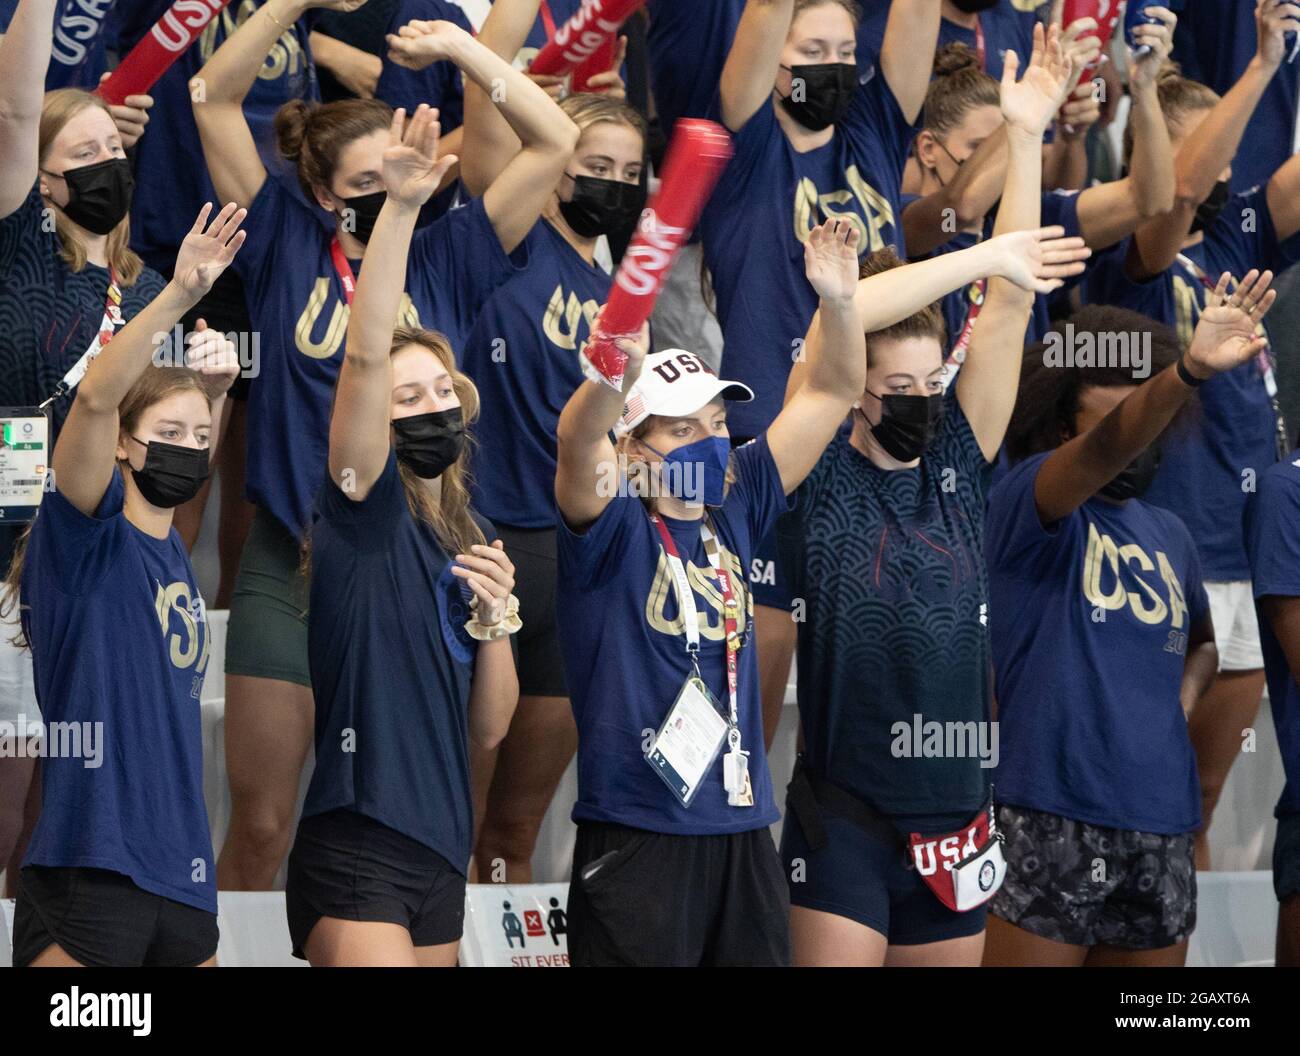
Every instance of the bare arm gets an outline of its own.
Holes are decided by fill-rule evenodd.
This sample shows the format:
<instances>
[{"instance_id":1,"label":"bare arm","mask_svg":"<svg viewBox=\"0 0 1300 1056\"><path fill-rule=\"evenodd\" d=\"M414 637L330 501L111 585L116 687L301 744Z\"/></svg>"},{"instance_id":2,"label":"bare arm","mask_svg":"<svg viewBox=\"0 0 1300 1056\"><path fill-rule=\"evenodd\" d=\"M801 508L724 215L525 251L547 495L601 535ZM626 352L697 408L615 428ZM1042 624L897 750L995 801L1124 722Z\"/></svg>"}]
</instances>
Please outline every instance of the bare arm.
<instances>
[{"instance_id":1,"label":"bare arm","mask_svg":"<svg viewBox=\"0 0 1300 1056\"><path fill-rule=\"evenodd\" d=\"M1173 264L1190 230L1198 206L1204 201L1236 154L1250 118L1286 53L1285 33L1300 31L1300 4L1271 0L1264 0L1256 18L1259 29L1259 50L1241 77L1184 142L1175 159L1175 206L1165 215L1138 228L1127 265L1130 278L1139 282L1163 273Z\"/></svg>"},{"instance_id":2,"label":"bare arm","mask_svg":"<svg viewBox=\"0 0 1300 1056\"><path fill-rule=\"evenodd\" d=\"M913 258L924 256L951 240L955 234L976 223L981 222L999 198L1005 181L1008 154L1006 132L1004 126L978 146L973 154L961 164L954 178L938 191L909 203L902 214L907 250Z\"/></svg>"},{"instance_id":3,"label":"bare arm","mask_svg":"<svg viewBox=\"0 0 1300 1056\"><path fill-rule=\"evenodd\" d=\"M1300 686L1300 597L1282 596L1267 596L1259 599L1259 605L1285 655L1293 682Z\"/></svg>"},{"instance_id":4,"label":"bare arm","mask_svg":"<svg viewBox=\"0 0 1300 1056\"><path fill-rule=\"evenodd\" d=\"M865 335L852 302L858 283L857 232L849 223L831 220L813 229L805 245L805 273L821 300L804 345L805 362L798 388L788 388L784 407L767 431L768 444L786 494L792 493L810 472L866 384L866 354Z\"/></svg>"},{"instance_id":5,"label":"bare arm","mask_svg":"<svg viewBox=\"0 0 1300 1056\"><path fill-rule=\"evenodd\" d=\"M579 130L538 85L456 25L446 22L408 23L398 36L389 36L390 58L416 69L442 58L449 58L480 90L495 94L500 111L523 146L483 192L484 208L506 253L516 248L539 218L578 142Z\"/></svg>"},{"instance_id":6,"label":"bare arm","mask_svg":"<svg viewBox=\"0 0 1300 1056\"><path fill-rule=\"evenodd\" d=\"M1277 170L1267 186L1267 200L1274 227L1279 241L1284 241L1300 231L1300 153L1293 156Z\"/></svg>"},{"instance_id":7,"label":"bare arm","mask_svg":"<svg viewBox=\"0 0 1300 1056\"><path fill-rule=\"evenodd\" d=\"M493 92L481 89L475 82L467 80L464 87L465 135L467 141L462 150L461 178L472 195L481 195L504 169L520 148L520 141L493 101ZM496 0L475 39L504 61L511 62L524 45L537 17L540 0Z\"/></svg>"},{"instance_id":8,"label":"bare arm","mask_svg":"<svg viewBox=\"0 0 1300 1056\"><path fill-rule=\"evenodd\" d=\"M5 72L0 78L0 218L13 213L29 195L37 177L38 161L38 129L44 94L44 82L51 55L55 6L58 0L21 0L0 46L0 68Z\"/></svg>"},{"instance_id":9,"label":"bare arm","mask_svg":"<svg viewBox=\"0 0 1300 1056\"><path fill-rule=\"evenodd\" d=\"M1035 501L1041 523L1048 525L1062 519L1111 481L1162 433L1193 391L1179 376L1176 367L1170 367L1143 384L1092 429L1060 446L1041 464L1035 483ZM1256 337L1255 328L1270 308L1277 294L1268 289L1272 273L1250 272L1236 293L1225 301L1229 275L1224 275L1205 309L1184 360L1187 371L1202 380L1245 363L1264 347L1264 339Z\"/></svg>"},{"instance_id":10,"label":"bare arm","mask_svg":"<svg viewBox=\"0 0 1300 1056\"><path fill-rule=\"evenodd\" d=\"M908 123L914 123L921 112L930 83L933 60L921 61L927 56L933 56L937 47L941 18L941 0L892 0L880 56L880 66L886 81Z\"/></svg>"},{"instance_id":11,"label":"bare arm","mask_svg":"<svg viewBox=\"0 0 1300 1056\"><path fill-rule=\"evenodd\" d=\"M508 731L518 702L519 686L516 668L508 637L493 641L479 642L468 704L468 719L469 735L475 746L482 751L489 751L498 746Z\"/></svg>"},{"instance_id":12,"label":"bare arm","mask_svg":"<svg viewBox=\"0 0 1300 1056\"><path fill-rule=\"evenodd\" d=\"M567 525L575 531L582 531L599 517L613 497L599 486L616 460L616 452L608 437L621 415L625 397L640 375L649 343L648 325L635 341L619 338L616 346L627 355L622 391L616 391L607 384L585 380L566 405L561 415L557 432L557 470L555 490L558 505ZM593 324L592 333L596 332L598 324Z\"/></svg>"},{"instance_id":13,"label":"bare arm","mask_svg":"<svg viewBox=\"0 0 1300 1056\"><path fill-rule=\"evenodd\" d=\"M721 114L726 127L734 132L742 128L772 94L773 86L793 16L793 0L747 0L720 81Z\"/></svg>"},{"instance_id":14,"label":"bare arm","mask_svg":"<svg viewBox=\"0 0 1300 1056\"><path fill-rule=\"evenodd\" d=\"M1183 674L1180 689L1180 698L1184 714L1189 715L1217 676L1218 656L1212 619L1208 611L1203 618L1189 633Z\"/></svg>"},{"instance_id":15,"label":"bare arm","mask_svg":"<svg viewBox=\"0 0 1300 1056\"><path fill-rule=\"evenodd\" d=\"M1040 25L1035 31L1035 50L1023 79L1017 84L1018 57L1011 51L1006 52L1001 95L1007 126L1009 157L1006 183L994 231L995 236L1039 227L1042 185L1041 152L1042 135L1069 88L1073 66L1061 47L1056 27L1045 37ZM969 354L956 382L956 395L987 461L994 461L1015 406L1026 327L1035 293L1001 278L990 278L983 307L973 331ZM1052 282L1044 292L1061 285L1061 279L1082 270L1079 256L1066 249L1043 260L1052 267Z\"/></svg>"},{"instance_id":16,"label":"bare arm","mask_svg":"<svg viewBox=\"0 0 1300 1056\"><path fill-rule=\"evenodd\" d=\"M130 389L151 365L157 348L156 335L169 333L182 316L198 302L229 263L244 240L244 233L238 229L247 213L229 204L208 224L211 206L206 204L178 252L174 279L165 286L162 292L117 333L91 365L78 388L51 462L59 491L79 510L90 516L100 502L112 476L118 439L119 421L118 408Z\"/></svg>"}]
</instances>

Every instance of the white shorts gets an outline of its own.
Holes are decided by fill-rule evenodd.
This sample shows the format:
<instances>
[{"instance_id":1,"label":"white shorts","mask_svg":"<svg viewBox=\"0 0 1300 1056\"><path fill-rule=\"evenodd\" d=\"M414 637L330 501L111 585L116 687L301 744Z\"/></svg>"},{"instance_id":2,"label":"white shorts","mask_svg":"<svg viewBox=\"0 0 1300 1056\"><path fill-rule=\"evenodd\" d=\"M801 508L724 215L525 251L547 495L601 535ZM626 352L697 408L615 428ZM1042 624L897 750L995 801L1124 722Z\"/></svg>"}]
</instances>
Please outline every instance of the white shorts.
<instances>
[{"instance_id":1,"label":"white shorts","mask_svg":"<svg viewBox=\"0 0 1300 1056\"><path fill-rule=\"evenodd\" d=\"M1256 670L1264 667L1260 641L1259 630L1251 581L1216 582L1206 581L1204 585L1208 596L1215 633L1215 643L1219 653L1219 672Z\"/></svg>"},{"instance_id":2,"label":"white shorts","mask_svg":"<svg viewBox=\"0 0 1300 1056\"><path fill-rule=\"evenodd\" d=\"M0 722L16 724L24 717L29 728L40 721L40 711L35 698L33 669L31 652L20 650L10 642L16 630L14 623L0 622Z\"/></svg>"}]
</instances>

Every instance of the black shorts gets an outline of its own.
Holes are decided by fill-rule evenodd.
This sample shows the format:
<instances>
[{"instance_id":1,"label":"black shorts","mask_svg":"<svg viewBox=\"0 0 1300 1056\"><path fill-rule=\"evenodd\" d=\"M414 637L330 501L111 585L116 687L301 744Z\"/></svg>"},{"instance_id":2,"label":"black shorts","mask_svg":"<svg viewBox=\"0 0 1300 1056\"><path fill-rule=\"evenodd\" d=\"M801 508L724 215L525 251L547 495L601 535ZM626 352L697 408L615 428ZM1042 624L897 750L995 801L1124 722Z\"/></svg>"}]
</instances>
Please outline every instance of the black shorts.
<instances>
[{"instance_id":1,"label":"black shorts","mask_svg":"<svg viewBox=\"0 0 1300 1056\"><path fill-rule=\"evenodd\" d=\"M1164 835L1101 827L1045 812L1019 807L999 806L998 823L1005 836L1004 850L1008 865L1005 883L989 904L990 913L1033 934L1069 945L1090 947L1101 944L1135 950L1166 948L1189 937L1196 924L1197 890L1193 853L1195 834Z\"/></svg>"},{"instance_id":2,"label":"black shorts","mask_svg":"<svg viewBox=\"0 0 1300 1056\"><path fill-rule=\"evenodd\" d=\"M126 875L102 869L34 866L23 867L14 921L13 965L26 966L52 944L56 944L75 960L88 967L187 967L199 965L216 955L218 943L217 915L141 889Z\"/></svg>"},{"instance_id":3,"label":"black shorts","mask_svg":"<svg viewBox=\"0 0 1300 1056\"><path fill-rule=\"evenodd\" d=\"M313 928L322 917L356 921L395 923L407 929L415 947L437 946L459 940L463 930L466 877L432 849L372 819L348 809L338 809L301 820L287 866L286 904L293 956L305 959L304 946Z\"/></svg>"},{"instance_id":4,"label":"black shorts","mask_svg":"<svg viewBox=\"0 0 1300 1056\"><path fill-rule=\"evenodd\" d=\"M1290 897L1300 895L1300 814L1290 814L1279 817L1273 853L1273 882L1277 900L1281 902Z\"/></svg>"},{"instance_id":5,"label":"black shorts","mask_svg":"<svg viewBox=\"0 0 1300 1056\"><path fill-rule=\"evenodd\" d=\"M762 828L737 834L689 836L660 834L619 825L579 821L567 909L569 955L572 966L789 966L790 956L786 884L769 830Z\"/></svg>"},{"instance_id":6,"label":"black shorts","mask_svg":"<svg viewBox=\"0 0 1300 1056\"><path fill-rule=\"evenodd\" d=\"M558 640L556 617L556 593L557 559L555 529L525 529L497 524L497 530L507 554L515 566L515 589L523 625L517 636L517 667L521 696L568 697Z\"/></svg>"}]
</instances>

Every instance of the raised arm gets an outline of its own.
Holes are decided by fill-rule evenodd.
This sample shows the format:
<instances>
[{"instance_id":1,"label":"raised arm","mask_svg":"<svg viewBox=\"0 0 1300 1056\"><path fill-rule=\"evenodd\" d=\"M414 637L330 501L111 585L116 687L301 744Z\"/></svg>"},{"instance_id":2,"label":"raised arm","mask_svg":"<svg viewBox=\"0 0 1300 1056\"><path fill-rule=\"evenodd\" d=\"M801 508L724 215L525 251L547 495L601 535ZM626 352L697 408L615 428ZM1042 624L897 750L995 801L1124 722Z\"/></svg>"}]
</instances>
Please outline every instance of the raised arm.
<instances>
[{"instance_id":1,"label":"raised arm","mask_svg":"<svg viewBox=\"0 0 1300 1056\"><path fill-rule=\"evenodd\" d=\"M1300 31L1300 4L1279 0L1261 0L1255 15L1259 34L1258 51L1241 77L1184 142L1175 157L1176 199L1172 211L1138 228L1127 265L1130 277L1138 282L1161 274L1173 264L1189 232L1198 206L1205 200L1238 151L1247 123L1288 51L1284 34Z\"/></svg>"},{"instance_id":2,"label":"raised arm","mask_svg":"<svg viewBox=\"0 0 1300 1056\"><path fill-rule=\"evenodd\" d=\"M1132 100L1129 120L1134 133L1129 176L1086 189L1078 196L1077 213L1081 232L1087 244L1095 250L1112 245L1133 232L1139 224L1169 212L1174 207L1176 185L1173 153L1167 126L1161 111L1156 85L1158 72L1171 51L1177 16L1165 8L1149 8L1146 13L1161 18L1161 26L1142 24L1137 31L1139 40L1152 48L1151 52L1130 64L1130 92Z\"/></svg>"},{"instance_id":3,"label":"raised arm","mask_svg":"<svg viewBox=\"0 0 1300 1056\"><path fill-rule=\"evenodd\" d=\"M445 170L457 162L454 156L437 157L439 127L433 110L422 104L408 122L403 108L395 111L383 160L383 175L388 194L367 246L365 265L358 279L348 323L345 354L338 379L330 426L328 463L331 477L349 499L362 502L382 473L389 457L392 396L391 342L406 281L409 247L421 206L434 194Z\"/></svg>"},{"instance_id":4,"label":"raised arm","mask_svg":"<svg viewBox=\"0 0 1300 1056\"><path fill-rule=\"evenodd\" d=\"M118 441L119 405L153 360L158 348L156 335L166 335L205 294L234 257L245 236L239 228L247 212L230 203L208 224L211 205L205 205L179 251L172 281L106 344L80 383L52 459L57 488L75 507L88 515L93 514L111 480ZM223 394L232 379L227 379L218 391ZM210 382L209 394L220 382Z\"/></svg>"},{"instance_id":5,"label":"raised arm","mask_svg":"<svg viewBox=\"0 0 1300 1056\"><path fill-rule=\"evenodd\" d=\"M470 79L464 85L464 134L461 178L470 194L480 196L520 150L520 141L493 101L493 93L482 89ZM495 0L475 39L504 61L511 62L525 43L538 15L541 0Z\"/></svg>"},{"instance_id":6,"label":"raised arm","mask_svg":"<svg viewBox=\"0 0 1300 1056\"><path fill-rule=\"evenodd\" d=\"M721 114L724 125L733 132L742 128L772 94L781 54L788 36L793 16L794 0L747 0L721 75L720 86Z\"/></svg>"},{"instance_id":7,"label":"raised arm","mask_svg":"<svg viewBox=\"0 0 1300 1056\"><path fill-rule=\"evenodd\" d=\"M440 59L450 59L479 90L489 92L523 146L482 194L485 210L506 253L516 248L538 220L579 139L579 129L537 84L452 22L412 22L402 28L400 36L388 36L391 60L418 69Z\"/></svg>"},{"instance_id":8,"label":"raised arm","mask_svg":"<svg viewBox=\"0 0 1300 1056\"><path fill-rule=\"evenodd\" d=\"M1300 231L1300 153L1293 156L1279 168L1269 182L1266 193L1270 213L1278 240L1285 241Z\"/></svg>"},{"instance_id":9,"label":"raised arm","mask_svg":"<svg viewBox=\"0 0 1300 1056\"><path fill-rule=\"evenodd\" d=\"M1194 389L1181 379L1175 365L1148 380L1092 429L1057 448L1041 465L1035 484L1035 501L1041 524L1048 525L1064 518L1112 480L1162 433ZM1231 276L1225 273L1208 301L1183 362L1184 369L1194 377L1203 380L1243 364L1265 347L1265 340L1256 336L1256 326L1276 300L1276 292L1269 289L1272 273L1251 271L1231 298L1226 293Z\"/></svg>"},{"instance_id":10,"label":"raised arm","mask_svg":"<svg viewBox=\"0 0 1300 1056\"><path fill-rule=\"evenodd\" d=\"M931 78L932 61L923 61L926 56L933 57L937 46L941 19L942 0L893 0L886 25L879 61L885 79L908 123L914 123L921 112Z\"/></svg>"},{"instance_id":11,"label":"raised arm","mask_svg":"<svg viewBox=\"0 0 1300 1056\"><path fill-rule=\"evenodd\" d=\"M866 383L866 337L853 303L858 284L857 231L846 221L830 220L813 229L805 245L805 274L821 299L804 344L804 363L798 388L788 389L785 406L767 430L768 443L786 494L792 493L810 472L833 437L854 401L860 398Z\"/></svg>"},{"instance_id":12,"label":"raised arm","mask_svg":"<svg viewBox=\"0 0 1300 1056\"><path fill-rule=\"evenodd\" d=\"M1022 80L1017 84L1018 57L1010 50L1005 54L1001 101L1007 127L1009 158L1006 183L994 231L997 236L1039 227L1042 186L1041 142L1043 134L1070 88L1072 62L1062 49L1056 26L1045 37L1041 26L1035 26L1035 50ZM956 382L956 395L987 461L994 461L1014 409L1026 327L1033 304L1034 291L997 277L989 279L986 298L972 334L969 354ZM1076 238L1045 253L1042 261L1051 268L1051 281L1042 292L1058 287L1064 277L1082 272L1082 258L1088 254ZM1058 228L1052 234L1063 235L1065 230Z\"/></svg>"},{"instance_id":13,"label":"raised arm","mask_svg":"<svg viewBox=\"0 0 1300 1056\"><path fill-rule=\"evenodd\" d=\"M616 451L608 436L621 416L625 396L639 377L649 346L648 324L636 340L618 338L616 344L627 356L622 391L616 391L607 384L585 380L567 403L560 417L557 432L557 469L555 490L558 506L567 525L575 531L582 531L599 517L614 496L606 486L610 467L616 466Z\"/></svg>"},{"instance_id":14,"label":"raised arm","mask_svg":"<svg viewBox=\"0 0 1300 1056\"><path fill-rule=\"evenodd\" d=\"M38 161L38 131L44 95L44 78L51 56L55 8L59 0L21 0L0 45L0 109L0 218L13 213L29 195L37 177Z\"/></svg>"},{"instance_id":15,"label":"raised arm","mask_svg":"<svg viewBox=\"0 0 1300 1056\"><path fill-rule=\"evenodd\" d=\"M1005 182L1007 159L1006 129L1004 125L982 142L971 155L960 164L954 177L938 191L909 203L902 213L907 252L914 258L924 256L951 240L956 233L982 220L997 202Z\"/></svg>"}]
</instances>

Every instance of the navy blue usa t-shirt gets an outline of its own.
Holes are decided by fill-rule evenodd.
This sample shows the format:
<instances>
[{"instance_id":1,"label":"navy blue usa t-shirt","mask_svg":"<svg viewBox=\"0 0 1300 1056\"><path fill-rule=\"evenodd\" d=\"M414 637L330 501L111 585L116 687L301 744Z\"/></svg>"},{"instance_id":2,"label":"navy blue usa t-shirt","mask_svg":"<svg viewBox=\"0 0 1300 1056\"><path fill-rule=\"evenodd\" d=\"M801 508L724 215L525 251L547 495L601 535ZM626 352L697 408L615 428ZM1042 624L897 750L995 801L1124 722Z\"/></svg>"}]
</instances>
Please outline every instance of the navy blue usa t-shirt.
<instances>
[{"instance_id":1,"label":"navy blue usa t-shirt","mask_svg":"<svg viewBox=\"0 0 1300 1056\"><path fill-rule=\"evenodd\" d=\"M612 277L598 265L588 263L546 220L539 220L525 240L530 264L491 294L466 341L460 364L478 386L481 404L473 466L475 506L495 523L524 528L551 528L555 523L556 435L560 413L583 379L578 357L587 340L594 317L608 296Z\"/></svg>"},{"instance_id":2,"label":"navy blue usa t-shirt","mask_svg":"<svg viewBox=\"0 0 1300 1056\"><path fill-rule=\"evenodd\" d=\"M129 523L123 512L124 484L117 469L93 517L81 513L58 490L45 494L30 536L22 579L23 627L32 648L36 693L51 744L52 723L79 724L83 745L97 743L98 756L45 758L42 764L42 809L24 864L105 869L124 874L143 890L214 913L217 909L214 860L204 800L200 696L210 657L210 633L187 551L174 527L165 539L155 539Z\"/></svg>"},{"instance_id":3,"label":"navy blue usa t-shirt","mask_svg":"<svg viewBox=\"0 0 1300 1056\"><path fill-rule=\"evenodd\" d=\"M116 0L61 0L54 10L54 35L45 80L45 91L69 87L93 89L107 66L106 34ZM0 35L6 33L17 9L19 0L0 0Z\"/></svg>"},{"instance_id":4,"label":"navy blue usa t-shirt","mask_svg":"<svg viewBox=\"0 0 1300 1056\"><path fill-rule=\"evenodd\" d=\"M938 434L915 469L888 471L876 466L840 433L797 492L793 596L805 600L806 616L799 624L798 699L810 770L882 811L928 832L966 822L985 803L988 773L976 753L960 758L926 757L894 749L900 722L909 730L929 722L987 723L991 676L986 626L986 578L982 556L984 507L990 469L954 392L950 390Z\"/></svg>"},{"instance_id":5,"label":"navy blue usa t-shirt","mask_svg":"<svg viewBox=\"0 0 1300 1056\"><path fill-rule=\"evenodd\" d=\"M1001 80L1005 53L1008 49L1014 50L1020 60L1021 72L1027 65L1032 51L1034 26L1038 18L1037 10L1050 5L1029 0L999 0L997 6L979 15L985 46L985 70L996 80ZM860 67L874 66L882 49L890 8L889 0L866 0L864 17L858 29L858 61ZM962 43L976 51L977 39L976 32L942 17L937 48L953 43ZM932 64L934 58L917 56L917 60Z\"/></svg>"},{"instance_id":6,"label":"navy blue usa t-shirt","mask_svg":"<svg viewBox=\"0 0 1300 1056\"><path fill-rule=\"evenodd\" d=\"M1258 41L1254 15L1256 4L1250 0L1219 0L1211 3L1188 3L1179 11L1172 58L1180 64L1184 76L1207 85L1221 95L1227 94L1256 55ZM1232 190L1243 191L1266 182L1291 155L1294 141L1298 92L1300 88L1300 57L1293 63L1284 62L1271 79L1246 128L1242 141L1245 147L1233 158Z\"/></svg>"},{"instance_id":7,"label":"navy blue usa t-shirt","mask_svg":"<svg viewBox=\"0 0 1300 1056\"><path fill-rule=\"evenodd\" d=\"M700 229L724 340L721 375L747 383L756 392L754 401L731 407L728 426L735 437L755 436L764 431L781 409L787 379L819 300L804 274L803 244L812 228L834 216L848 216L859 230L861 257L892 244L903 255L900 198L902 173L915 128L908 124L882 75L857 88L853 104L826 145L806 153L797 153L777 122L772 99L768 99L733 137L735 154L703 212Z\"/></svg>"},{"instance_id":8,"label":"navy blue usa t-shirt","mask_svg":"<svg viewBox=\"0 0 1300 1056\"><path fill-rule=\"evenodd\" d=\"M1094 497L1062 520L1044 529L1035 505L1034 486L1046 452L1019 463L990 493L986 532L993 653L996 671L1001 760L994 777L999 802L1044 811L1102 827L1174 835L1198 830L1201 820L1199 780L1180 695L1189 632L1205 619L1209 607L1195 547L1185 525L1172 513L1136 499L1119 505Z\"/></svg>"},{"instance_id":9,"label":"navy blue usa t-shirt","mask_svg":"<svg viewBox=\"0 0 1300 1056\"><path fill-rule=\"evenodd\" d=\"M1198 416L1170 432L1162 446L1162 464L1144 500L1179 514L1197 543L1205 576L1209 581L1242 581L1250 577L1240 525L1249 483L1277 460L1276 424L1259 364L1255 360L1214 377L1197 389ZM1083 301L1129 308L1175 328L1183 349L1189 345L1209 291L1192 270L1178 261L1162 275L1141 284L1130 281L1124 270L1131 239L1126 239L1094 262L1083 283ZM1182 251L1214 283L1225 270L1240 278L1253 268L1280 270L1300 259L1300 234L1279 243L1263 188L1233 197L1201 243Z\"/></svg>"},{"instance_id":10,"label":"navy blue usa t-shirt","mask_svg":"<svg viewBox=\"0 0 1300 1056\"><path fill-rule=\"evenodd\" d=\"M304 818L345 807L379 822L436 851L463 874L468 869L473 825L468 756L468 704L477 643L463 628L470 616L468 588L451 573L452 563L433 530L410 514L395 457L391 452L383 472L363 501L350 500L330 478L321 486L312 533L312 572L309 617L309 660L316 705L316 764L303 809ZM490 524L475 517L488 542L496 537Z\"/></svg>"},{"instance_id":11,"label":"navy blue usa t-shirt","mask_svg":"<svg viewBox=\"0 0 1300 1056\"><path fill-rule=\"evenodd\" d=\"M559 521L557 595L562 656L578 731L578 798L572 814L575 821L609 822L671 835L706 835L742 832L768 826L778 819L763 743L761 698L755 645L751 633L739 654L738 714L754 797L753 807L729 807L722 781L722 751L689 806L685 808L645 760L647 738L660 729L692 669L672 574L658 533L641 499L622 494L579 536ZM733 588L752 628L752 600L744 573L755 547L788 504L765 436L732 452L735 478L722 507L709 511ZM700 630L699 666L704 681L724 709L728 700L722 600L700 536L701 521L664 518L692 583Z\"/></svg>"},{"instance_id":12,"label":"navy blue usa t-shirt","mask_svg":"<svg viewBox=\"0 0 1300 1056\"><path fill-rule=\"evenodd\" d=\"M1300 484L1300 450L1292 450L1285 461L1277 463L1260 475L1258 490L1247 502L1245 521L1246 546L1250 559L1255 599L1272 596L1300 598ZM1300 688L1270 622L1259 612L1259 626L1272 714L1287 781L1274 813L1279 817L1300 812Z\"/></svg>"},{"instance_id":13,"label":"navy blue usa t-shirt","mask_svg":"<svg viewBox=\"0 0 1300 1056\"><path fill-rule=\"evenodd\" d=\"M244 226L248 238L233 264L251 292L249 311L260 337L260 371L251 389L249 403L247 494L251 502L267 510L295 536L307 526L308 514L326 467L329 412L343 355L349 312L342 284L330 255L331 233L318 223L314 212L291 195L275 179L267 179L252 205ZM398 313L400 324L438 330L458 351L486 297L516 271L494 231L480 198L419 230L412 240L407 271L407 290ZM350 267L359 276L362 261L353 260Z\"/></svg>"},{"instance_id":14,"label":"navy blue usa t-shirt","mask_svg":"<svg viewBox=\"0 0 1300 1056\"><path fill-rule=\"evenodd\" d=\"M150 126L134 148L136 186L132 201L132 245L152 267L170 275L178 248L205 202L218 204L195 123L190 81L225 42L266 0L243 0L220 11L149 91L156 103L150 112ZM292 99L319 100L319 91L308 45L309 27L314 14L295 23L272 47L244 101L242 108L265 168L296 189L296 176L276 151L273 127L275 112ZM123 11L121 31L124 49L133 46L171 5L171 0L146 0Z\"/></svg>"},{"instance_id":15,"label":"navy blue usa t-shirt","mask_svg":"<svg viewBox=\"0 0 1300 1056\"><path fill-rule=\"evenodd\" d=\"M1079 237L1078 204L1079 191L1053 191L1042 194L1040 227L1061 226L1065 228L1065 237ZM984 283L977 281L959 290L953 291L942 299L941 306L948 331L949 349L959 339L973 305L982 302ZM1027 345L1039 341L1051 327L1050 308L1050 295L1036 294L1024 341ZM948 242L932 251L930 257L969 249L984 239L992 237L997 214L992 213L986 217L982 236L969 232L959 232ZM921 196L906 194L901 197L904 210Z\"/></svg>"}]
</instances>

